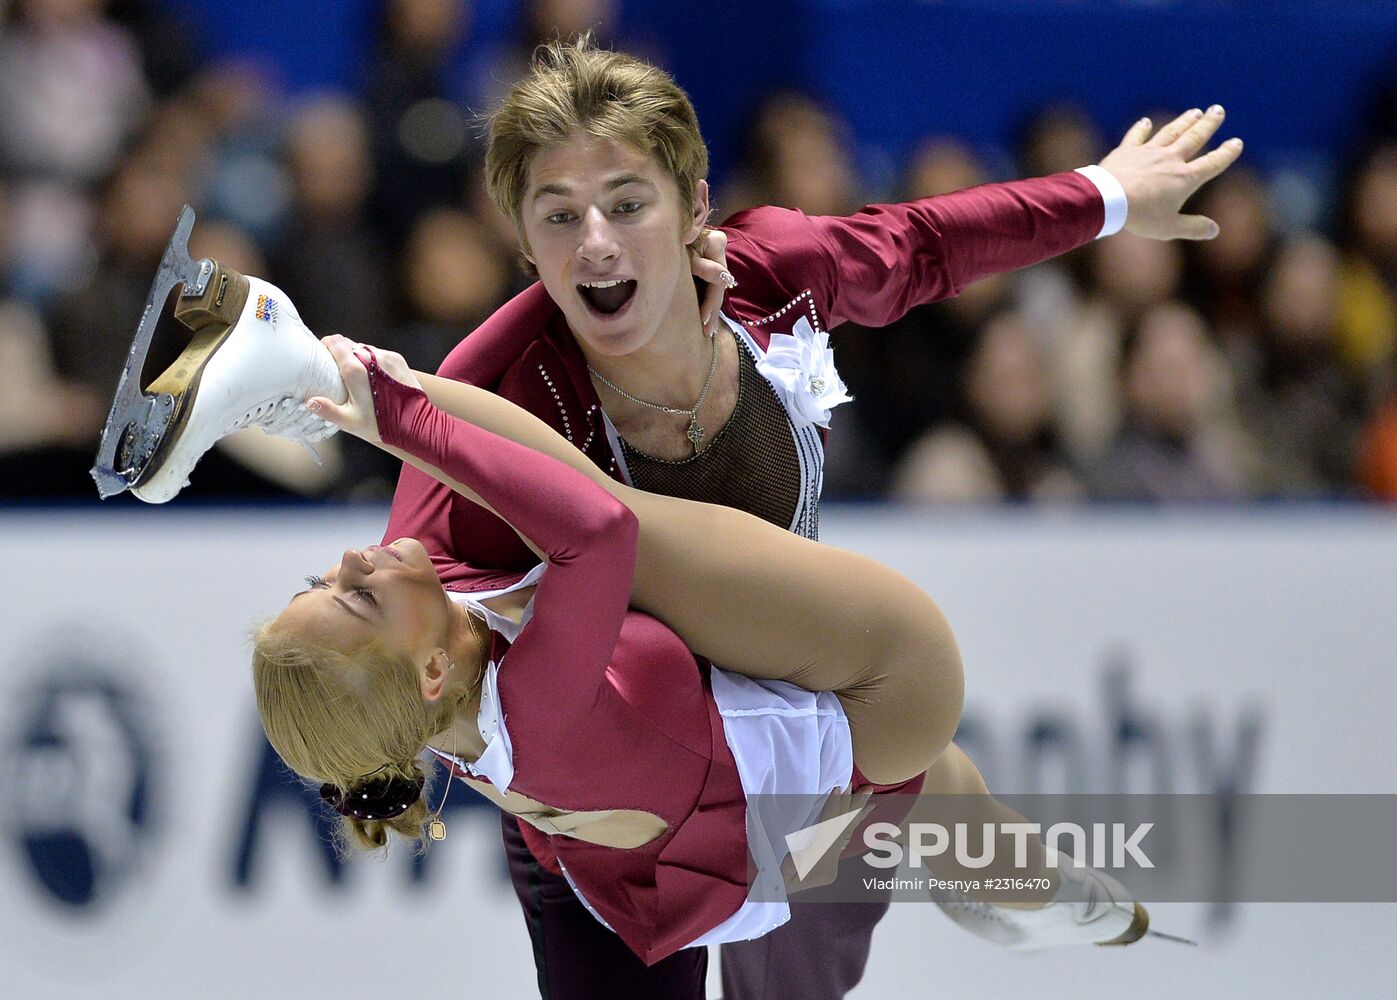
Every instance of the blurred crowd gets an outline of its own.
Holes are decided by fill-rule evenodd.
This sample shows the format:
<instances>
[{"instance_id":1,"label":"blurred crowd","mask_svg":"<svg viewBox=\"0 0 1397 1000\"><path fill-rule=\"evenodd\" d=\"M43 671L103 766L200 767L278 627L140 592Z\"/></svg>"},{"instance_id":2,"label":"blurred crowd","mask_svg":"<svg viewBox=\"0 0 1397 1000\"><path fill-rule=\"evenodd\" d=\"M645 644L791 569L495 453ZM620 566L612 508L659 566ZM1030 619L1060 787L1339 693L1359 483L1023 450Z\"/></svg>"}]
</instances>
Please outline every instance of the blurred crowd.
<instances>
[{"instance_id":1,"label":"blurred crowd","mask_svg":"<svg viewBox=\"0 0 1397 1000\"><path fill-rule=\"evenodd\" d=\"M388 0L360 92L285 99L253 65L201 61L188 31L157 4L95 0L13 0L0 35L0 498L92 497L87 471L145 295L181 204L191 202L200 215L190 249L281 285L313 328L393 348L427 371L525 283L511 226L489 206L480 180L481 130L472 112L500 95L466 87L449 62L470 24L467 0ZM1269 499L1397 498L1397 115L1377 101L1371 134L1331 190L1318 190L1319 214L1290 211L1291 190L1241 164L1203 190L1192 209L1218 220L1222 236L1205 244L1158 243L1122 234L1025 272L981 281L953 300L917 309L890 329L835 331L836 360L856 400L837 411L827 470L827 494L943 503L1120 501L1205 502ZM1027 123L1015 151L972 149L952 136L927 136L892 191L865 187L845 121L804 94L772 95L749 123L743 160L714 194L718 219L752 204L778 204L816 214L846 214L871 201L925 197L997 179L1041 175L1097 161L1113 143L1076 107L1048 106ZM317 456L254 431L229 437L200 466L192 493L219 496L384 498L397 473L382 455L337 435ZM521 70L536 41L593 27L605 40L617 6L604 0L535 0L518 43L470 78L500 88Z\"/></svg>"}]
</instances>

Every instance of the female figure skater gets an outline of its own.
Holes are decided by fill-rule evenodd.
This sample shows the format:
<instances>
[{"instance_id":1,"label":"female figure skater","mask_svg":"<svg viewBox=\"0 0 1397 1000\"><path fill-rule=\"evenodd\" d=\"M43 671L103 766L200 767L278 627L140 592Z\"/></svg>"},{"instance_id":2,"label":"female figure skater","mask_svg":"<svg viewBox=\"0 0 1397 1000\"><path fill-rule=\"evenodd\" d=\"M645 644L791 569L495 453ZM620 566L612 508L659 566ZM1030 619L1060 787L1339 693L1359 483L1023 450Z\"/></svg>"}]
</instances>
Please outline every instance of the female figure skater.
<instances>
[{"instance_id":1,"label":"female figure skater","mask_svg":"<svg viewBox=\"0 0 1397 1000\"><path fill-rule=\"evenodd\" d=\"M426 811L417 756L428 747L492 800L543 830L580 899L648 964L684 947L757 937L785 919L785 903L746 899L749 848L760 869L765 845L749 842L744 795L773 790L816 794L899 785L925 772L927 792L986 795L978 770L951 742L962 704L963 682L956 642L936 605L909 580L865 558L818 544L732 509L646 493L612 481L542 422L502 399L465 384L433 385L434 406L402 359L327 340L350 395L343 404L318 396L309 403L316 414L382 447L509 522L545 563L494 596L447 594L421 544L409 539L347 552L339 562L260 632L253 664L259 711L269 739L290 767L323 785L322 794L347 816L355 842L381 846L389 829L420 839ZM1088 903L1057 897L1043 907L1004 911L1040 937L1104 943L1137 939L1148 924L1143 910L1106 878ZM817 815L773 835L776 845ZM694 655L723 666L704 674ZM1063 871L1058 888L1084 876ZM794 686L835 695L802 697Z\"/></svg>"}]
</instances>

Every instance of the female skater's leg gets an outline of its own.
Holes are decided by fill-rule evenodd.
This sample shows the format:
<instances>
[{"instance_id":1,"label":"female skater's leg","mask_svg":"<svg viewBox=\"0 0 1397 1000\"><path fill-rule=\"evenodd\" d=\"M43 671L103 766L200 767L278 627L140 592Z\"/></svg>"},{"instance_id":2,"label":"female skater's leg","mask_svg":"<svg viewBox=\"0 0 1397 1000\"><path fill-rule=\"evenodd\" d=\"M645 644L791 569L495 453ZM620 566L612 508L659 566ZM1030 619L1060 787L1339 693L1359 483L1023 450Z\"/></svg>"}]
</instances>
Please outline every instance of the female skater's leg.
<instances>
[{"instance_id":1,"label":"female skater's leg","mask_svg":"<svg viewBox=\"0 0 1397 1000\"><path fill-rule=\"evenodd\" d=\"M432 402L442 410L570 464L626 503L640 522L640 544L633 594L634 604L667 622L694 651L735 672L836 692L849 715L856 762L871 782L893 784L922 772L947 748L959 719L963 690L959 652L943 615L929 597L904 577L867 558L803 539L741 511L642 492L611 480L545 423L502 398L465 384L418 375Z\"/></svg>"}]
</instances>

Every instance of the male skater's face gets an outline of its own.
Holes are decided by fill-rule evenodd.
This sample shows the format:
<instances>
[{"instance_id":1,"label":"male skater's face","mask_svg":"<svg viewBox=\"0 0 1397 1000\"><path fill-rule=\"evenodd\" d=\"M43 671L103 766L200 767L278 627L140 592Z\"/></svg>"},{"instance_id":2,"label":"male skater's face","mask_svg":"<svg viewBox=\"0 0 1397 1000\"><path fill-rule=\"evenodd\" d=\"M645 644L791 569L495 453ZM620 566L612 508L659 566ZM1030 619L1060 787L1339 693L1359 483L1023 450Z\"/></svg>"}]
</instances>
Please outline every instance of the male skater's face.
<instances>
[{"instance_id":1,"label":"male skater's face","mask_svg":"<svg viewBox=\"0 0 1397 1000\"><path fill-rule=\"evenodd\" d=\"M684 212L675 182L654 157L616 141L579 137L564 145L535 154L522 207L522 227L530 256L548 293L561 308L571 329L589 352L612 357L628 355L647 346L661 329L677 331L699 323L697 302L685 245L697 238L708 210L706 182L699 182L693 213Z\"/></svg>"}]
</instances>

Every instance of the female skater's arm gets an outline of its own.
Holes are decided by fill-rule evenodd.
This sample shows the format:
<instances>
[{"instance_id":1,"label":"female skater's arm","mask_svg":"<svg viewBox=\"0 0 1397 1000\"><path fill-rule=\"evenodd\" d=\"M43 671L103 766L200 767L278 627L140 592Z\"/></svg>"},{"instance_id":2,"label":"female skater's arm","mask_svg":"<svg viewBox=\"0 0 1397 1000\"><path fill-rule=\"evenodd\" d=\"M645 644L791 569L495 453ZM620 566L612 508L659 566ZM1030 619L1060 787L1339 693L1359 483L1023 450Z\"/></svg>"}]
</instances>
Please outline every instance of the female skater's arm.
<instances>
[{"instance_id":1,"label":"female skater's arm","mask_svg":"<svg viewBox=\"0 0 1397 1000\"><path fill-rule=\"evenodd\" d=\"M397 380L413 377L396 355L370 360L369 374L343 337L326 339L350 391L348 403L338 406L323 398L311 401L316 409L348 431L380 445L496 513L550 563L536 590L533 616L510 651L512 673L538 669L573 696L601 683L628 606L636 556L637 520L629 508L576 469L478 424L508 421L510 434L528 437L513 422L532 428L531 420L550 435L553 431L516 407L470 386L473 401L468 422L437 409L421 390ZM585 710L589 702L568 698L568 702ZM378 367L381 360L391 367L392 375Z\"/></svg>"}]
</instances>

